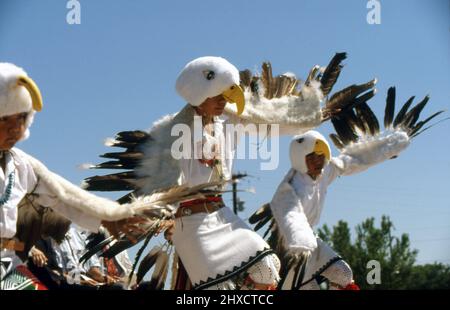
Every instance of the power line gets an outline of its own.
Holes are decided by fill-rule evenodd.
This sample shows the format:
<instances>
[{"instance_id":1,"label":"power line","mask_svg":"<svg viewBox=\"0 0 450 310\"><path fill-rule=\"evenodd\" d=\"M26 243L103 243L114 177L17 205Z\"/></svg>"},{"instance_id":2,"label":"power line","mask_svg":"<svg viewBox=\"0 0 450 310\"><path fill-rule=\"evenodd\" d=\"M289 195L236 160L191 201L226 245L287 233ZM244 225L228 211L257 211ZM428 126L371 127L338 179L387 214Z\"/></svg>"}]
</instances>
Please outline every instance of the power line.
<instances>
[{"instance_id":1,"label":"power line","mask_svg":"<svg viewBox=\"0 0 450 310\"><path fill-rule=\"evenodd\" d=\"M444 225L440 226L430 226L420 227L404 228L406 230L411 231L422 230L433 229L450 228L450 225Z\"/></svg>"},{"instance_id":2,"label":"power line","mask_svg":"<svg viewBox=\"0 0 450 310\"><path fill-rule=\"evenodd\" d=\"M433 241L439 241L450 240L450 237L446 237L448 238L439 238L425 239L415 240L411 240L411 242L418 242Z\"/></svg>"},{"instance_id":3,"label":"power line","mask_svg":"<svg viewBox=\"0 0 450 310\"><path fill-rule=\"evenodd\" d=\"M420 263L429 262L440 262L444 261L445 262L449 261L450 263L450 258L447 258L443 259L425 259L417 260L416 262Z\"/></svg>"}]
</instances>

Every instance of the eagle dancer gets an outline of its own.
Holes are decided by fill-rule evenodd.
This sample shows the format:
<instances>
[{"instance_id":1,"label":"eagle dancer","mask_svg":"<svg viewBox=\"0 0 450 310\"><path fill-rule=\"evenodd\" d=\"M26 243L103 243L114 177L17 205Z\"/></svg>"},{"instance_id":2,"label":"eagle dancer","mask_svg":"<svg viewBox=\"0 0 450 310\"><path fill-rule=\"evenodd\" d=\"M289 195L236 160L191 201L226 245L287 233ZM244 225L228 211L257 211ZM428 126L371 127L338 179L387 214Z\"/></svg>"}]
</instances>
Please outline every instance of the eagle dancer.
<instances>
[{"instance_id":1,"label":"eagle dancer","mask_svg":"<svg viewBox=\"0 0 450 310\"><path fill-rule=\"evenodd\" d=\"M328 280L330 289L357 289L357 285L353 283L353 275L350 266L329 246L314 234L313 229L319 222L329 185L339 176L355 174L377 164L396 157L410 145L412 138L424 131L423 126L443 111L436 112L425 120L418 122L419 116L429 99L428 95L414 107L408 110L414 100L413 96L405 103L394 120L395 100L395 87L388 89L384 121L385 131L381 132L377 118L366 103L361 103L353 107L344 108L343 112L331 119L337 133L329 135L341 153L333 157L327 140L318 132L312 130L294 137L290 145L290 155L291 167L277 189L270 203L265 205L250 218L250 223L257 223L257 230L271 220L267 235L270 231L269 243L281 258L283 268L281 272L282 279L280 289L320 289L319 285L324 279Z\"/></svg>"},{"instance_id":2,"label":"eagle dancer","mask_svg":"<svg viewBox=\"0 0 450 310\"><path fill-rule=\"evenodd\" d=\"M345 53L335 55L325 72L315 65L304 83L300 83L291 73L274 77L269 63L264 63L261 76L253 75L247 70L241 72L224 58L211 56L198 58L188 63L180 73L176 82L176 91L188 104L179 112L157 121L149 132L138 131L120 132L108 145L126 148L125 152L107 153L103 157L114 159L91 168L126 169L130 171L103 176L96 176L86 179L85 189L101 191L132 190L130 194L119 200L126 201L132 197L152 193L155 189L180 185L194 188L200 184L215 183L211 188L220 191L225 181L231 180L233 160L236 144L230 142L234 133L226 130L228 125L247 124L265 124L270 130L278 125L280 134L291 135L300 134L319 125L374 86L374 81L364 84L351 86L322 107L339 74ZM175 259L175 279L172 283L172 288L217 289L275 289L279 280L279 260L267 243L225 205L220 194L215 193L199 199L181 200L156 220L159 224L142 236L148 242L153 234L164 230L174 247L179 260ZM164 288L161 279L167 275L167 255L155 248L143 259L138 272L138 279L155 264L153 279L153 288ZM184 144L179 154L180 147L176 147L178 136L172 132L174 128L188 128L190 132L195 132L196 120L200 122L201 134L189 136L188 152ZM114 244L109 250L109 255L114 252ZM188 279L182 276L184 269L187 273Z\"/></svg>"}]
</instances>

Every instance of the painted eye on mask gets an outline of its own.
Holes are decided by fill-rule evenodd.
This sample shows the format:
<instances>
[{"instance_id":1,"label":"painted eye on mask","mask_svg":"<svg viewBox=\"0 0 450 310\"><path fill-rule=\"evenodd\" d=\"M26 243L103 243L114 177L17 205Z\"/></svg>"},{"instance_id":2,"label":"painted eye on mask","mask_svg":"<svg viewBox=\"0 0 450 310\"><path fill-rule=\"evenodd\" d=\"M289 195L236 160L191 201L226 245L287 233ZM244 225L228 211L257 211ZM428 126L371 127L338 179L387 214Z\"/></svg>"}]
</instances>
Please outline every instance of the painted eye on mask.
<instances>
[{"instance_id":1,"label":"painted eye on mask","mask_svg":"<svg viewBox=\"0 0 450 310\"><path fill-rule=\"evenodd\" d=\"M215 72L210 70L205 70L204 72L203 70L204 77L208 80L213 80L215 77Z\"/></svg>"}]
</instances>

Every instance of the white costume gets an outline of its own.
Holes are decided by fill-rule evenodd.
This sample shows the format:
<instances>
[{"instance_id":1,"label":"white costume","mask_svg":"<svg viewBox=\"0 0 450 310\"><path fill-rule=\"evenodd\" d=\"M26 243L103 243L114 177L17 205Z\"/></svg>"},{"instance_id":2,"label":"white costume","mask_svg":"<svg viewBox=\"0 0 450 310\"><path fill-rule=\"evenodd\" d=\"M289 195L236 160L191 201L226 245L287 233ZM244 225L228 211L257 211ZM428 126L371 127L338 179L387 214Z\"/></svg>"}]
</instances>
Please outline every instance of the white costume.
<instances>
[{"instance_id":1,"label":"white costume","mask_svg":"<svg viewBox=\"0 0 450 310\"><path fill-rule=\"evenodd\" d=\"M445 111L439 111L419 122L421 112L429 100L428 95L416 105L411 107L414 97L407 100L395 116L395 87L390 87L387 93L384 121L385 130L380 133L380 125L377 118L366 102L375 92L368 93L355 100L353 107L343 109L341 114L330 117L337 134L329 135L340 152L338 157L331 157L331 151L327 141L320 133L313 131L295 137L290 146L291 168L279 186L270 204L265 204L249 218L249 223L256 224L256 230L271 222L266 234L270 233L268 240L282 260L282 289L319 289L316 279L320 276L327 278L334 288L357 289L357 285L351 284L352 274L350 267L327 245L315 236L312 228L319 223L328 186L340 175L348 175L362 171L374 165L396 157L409 146L411 140L432 126L423 126ZM326 162L320 172L308 170L306 156L310 154L310 169L317 169L322 157L311 154L322 155ZM310 174L314 175L316 179L311 178Z\"/></svg>"},{"instance_id":2,"label":"white costume","mask_svg":"<svg viewBox=\"0 0 450 310\"><path fill-rule=\"evenodd\" d=\"M330 158L330 149L328 143L320 133L314 131L310 131L302 135L295 137L291 143L290 148L291 168L278 188L270 204L272 212L281 235L283 244L287 251L292 254L299 254L306 251L312 252L306 265L301 289L319 289L315 279L320 275L329 279L332 283L344 288L352 282L352 273L350 267L326 244L315 236L312 228L318 224L325 200L328 186L339 176L348 175L362 171L379 162L390 158L398 154L409 145L408 135L399 133L396 139L392 139L392 143L379 147L370 149L371 153L359 152L358 154L350 152L343 152L339 156ZM321 174L314 180L308 173L305 159L307 155L314 152L325 155L326 161ZM293 272L290 272L283 286L287 289L292 282Z\"/></svg>"},{"instance_id":3,"label":"white costume","mask_svg":"<svg viewBox=\"0 0 450 310\"><path fill-rule=\"evenodd\" d=\"M255 283L268 285L275 284L278 280L279 261L265 241L229 209L226 207L211 213L198 213L188 216L177 218L175 222L175 230L172 241L195 289L210 289L235 288L235 284L228 280L246 271ZM195 60L185 66L177 81L177 90L181 96L193 106L198 106L209 97L214 97L227 91L231 87L239 88L239 71L227 61L221 58L213 57L204 57ZM232 165L236 144L226 145L231 141L233 133L224 129L227 124L241 122L237 116L230 116L214 117L214 136L204 132L197 142L194 134L191 145L209 143L216 146L220 162L219 166L209 167L194 158L181 158L178 163L181 170L179 185L195 186L204 183L231 179ZM316 109L311 109L317 123L320 122L320 114L317 109L320 105L320 97L318 93L315 102ZM196 112L192 107L188 106L184 109L189 111L191 125ZM284 133L300 132L302 128L296 128L292 130L284 129ZM237 101L237 114L241 115L244 110ZM224 95L229 102L234 99ZM289 114L289 108L284 112ZM213 83L216 78L218 83Z\"/></svg>"},{"instance_id":4,"label":"white costume","mask_svg":"<svg viewBox=\"0 0 450 310\"><path fill-rule=\"evenodd\" d=\"M272 252L265 241L227 207L211 213L199 213L178 218L175 223L175 232L172 239L176 249L188 273L193 285L197 289L208 288L234 288L234 282L220 283L241 273L256 263L257 267L262 264L260 260ZM192 186L221 180L220 172L224 180L231 180L232 162L235 148L229 150L230 154L222 154L222 159L221 171L203 164L197 159L181 159L179 162L182 172L180 179L180 185L185 184ZM279 267L278 259L273 254L264 260L265 264L259 267L264 269L263 276L253 280L259 283L270 284L278 280L277 275ZM204 132L204 140L217 139L219 148L224 151L226 147L218 141L224 141L217 136L228 134L224 132L225 118L216 118L214 125L215 138Z\"/></svg>"}]
</instances>

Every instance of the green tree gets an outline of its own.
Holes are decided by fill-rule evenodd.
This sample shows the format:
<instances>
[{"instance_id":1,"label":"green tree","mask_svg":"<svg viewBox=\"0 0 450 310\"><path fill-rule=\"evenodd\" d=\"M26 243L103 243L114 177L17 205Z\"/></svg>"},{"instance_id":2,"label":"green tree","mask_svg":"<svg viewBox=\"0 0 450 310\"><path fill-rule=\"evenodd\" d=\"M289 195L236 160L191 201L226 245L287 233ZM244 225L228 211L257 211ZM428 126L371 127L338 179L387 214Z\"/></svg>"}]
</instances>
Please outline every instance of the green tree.
<instances>
[{"instance_id":1,"label":"green tree","mask_svg":"<svg viewBox=\"0 0 450 310\"><path fill-rule=\"evenodd\" d=\"M411 280L407 289L450 289L450 266L439 263L433 263L435 264L430 264L414 266L411 276Z\"/></svg>"},{"instance_id":2,"label":"green tree","mask_svg":"<svg viewBox=\"0 0 450 310\"><path fill-rule=\"evenodd\" d=\"M352 243L350 230L347 223L343 221L339 221L331 231L326 224L318 230L318 234L324 241L329 243L349 264L353 270L356 283L363 289L410 289L419 288L417 279L422 279L418 282L424 283L420 288L426 285L427 281L433 281L432 273L439 273L443 279L438 283L433 283L434 286L443 288L446 279L445 276L449 274L449 270L441 267L427 267L417 268L414 265L418 251L410 249L410 242L407 234L403 234L399 237L393 236L394 225L388 216L382 216L380 227L375 227L375 218L370 218L355 227L356 235ZM381 269L381 284L368 284L366 278L368 273L371 269L367 267L367 263L373 259L379 262Z\"/></svg>"}]
</instances>

